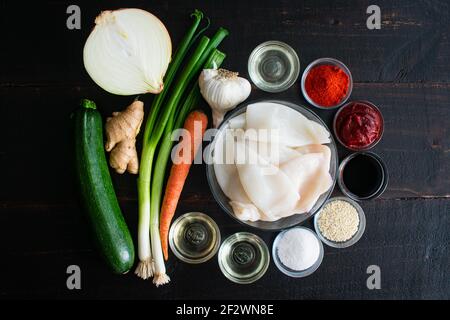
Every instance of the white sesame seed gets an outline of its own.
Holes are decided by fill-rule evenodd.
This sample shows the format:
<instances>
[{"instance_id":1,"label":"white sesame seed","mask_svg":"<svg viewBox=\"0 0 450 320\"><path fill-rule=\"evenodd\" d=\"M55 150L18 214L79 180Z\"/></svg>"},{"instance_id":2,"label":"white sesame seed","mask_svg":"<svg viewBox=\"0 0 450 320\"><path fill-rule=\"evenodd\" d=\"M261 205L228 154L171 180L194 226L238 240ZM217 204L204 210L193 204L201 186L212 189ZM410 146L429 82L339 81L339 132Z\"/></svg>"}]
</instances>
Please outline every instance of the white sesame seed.
<instances>
[{"instance_id":1,"label":"white sesame seed","mask_svg":"<svg viewBox=\"0 0 450 320\"><path fill-rule=\"evenodd\" d=\"M319 214L318 222L318 226L321 233L328 240L336 242L344 242L352 238L357 233L360 221L357 209L350 203L343 200L334 200L325 205Z\"/></svg>"}]
</instances>

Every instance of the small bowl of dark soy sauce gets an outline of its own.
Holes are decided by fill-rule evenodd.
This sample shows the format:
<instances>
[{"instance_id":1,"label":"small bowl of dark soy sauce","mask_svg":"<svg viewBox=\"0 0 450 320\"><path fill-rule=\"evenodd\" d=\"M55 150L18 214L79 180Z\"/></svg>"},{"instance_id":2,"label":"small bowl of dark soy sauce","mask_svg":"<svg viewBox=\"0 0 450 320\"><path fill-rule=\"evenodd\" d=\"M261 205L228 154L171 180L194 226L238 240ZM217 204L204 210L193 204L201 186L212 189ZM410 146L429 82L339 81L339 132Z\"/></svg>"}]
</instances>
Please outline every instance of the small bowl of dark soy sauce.
<instances>
[{"instance_id":1,"label":"small bowl of dark soy sauce","mask_svg":"<svg viewBox=\"0 0 450 320\"><path fill-rule=\"evenodd\" d=\"M370 152L357 152L350 155L342 161L339 167L338 180L338 184L343 193L352 199L357 201L374 199L380 196L386 189L388 182L388 173L386 165L380 157L374 153Z\"/></svg>"}]
</instances>

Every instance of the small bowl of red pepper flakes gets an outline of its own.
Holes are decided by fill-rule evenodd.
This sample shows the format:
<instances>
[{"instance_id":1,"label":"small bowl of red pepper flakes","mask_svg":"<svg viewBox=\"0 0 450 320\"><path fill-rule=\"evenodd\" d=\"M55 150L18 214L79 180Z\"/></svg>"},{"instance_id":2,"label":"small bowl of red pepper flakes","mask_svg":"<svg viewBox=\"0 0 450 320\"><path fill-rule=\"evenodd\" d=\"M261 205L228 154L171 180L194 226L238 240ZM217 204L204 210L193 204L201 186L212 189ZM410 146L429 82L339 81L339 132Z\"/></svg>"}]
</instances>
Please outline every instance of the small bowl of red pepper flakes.
<instances>
[{"instance_id":1,"label":"small bowl of red pepper flakes","mask_svg":"<svg viewBox=\"0 0 450 320\"><path fill-rule=\"evenodd\" d=\"M333 109L339 107L347 101L351 94L353 86L352 74L345 64L338 60L331 58L321 58L310 63L303 73L301 81L301 90L306 100L312 105L318 108L325 109Z\"/></svg>"}]
</instances>

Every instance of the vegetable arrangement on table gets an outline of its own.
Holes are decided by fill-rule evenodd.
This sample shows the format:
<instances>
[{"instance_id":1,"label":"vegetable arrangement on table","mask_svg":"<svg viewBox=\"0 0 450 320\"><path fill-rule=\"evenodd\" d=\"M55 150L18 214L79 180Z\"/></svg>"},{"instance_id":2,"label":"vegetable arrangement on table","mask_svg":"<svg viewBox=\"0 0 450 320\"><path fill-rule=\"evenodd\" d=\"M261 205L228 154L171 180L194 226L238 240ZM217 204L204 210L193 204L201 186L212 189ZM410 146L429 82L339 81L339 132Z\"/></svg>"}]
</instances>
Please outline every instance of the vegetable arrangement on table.
<instances>
[{"instance_id":1,"label":"vegetable arrangement on table","mask_svg":"<svg viewBox=\"0 0 450 320\"><path fill-rule=\"evenodd\" d=\"M138 9L123 9L114 11L104 11L95 20L96 25L86 42L84 50L84 62L87 72L98 85L110 93L121 95L132 95L150 93L157 93L149 110L143 137L141 160L139 164L135 143L143 118L143 103L137 99L124 111L113 113L113 117L108 118L105 126L107 139L105 146L106 151L110 152L110 165L119 173L127 172L134 174L139 173L138 184L139 214L138 241L138 251L139 263L135 272L140 278L147 279L153 277L153 281L157 286L167 283L170 279L166 274L164 259L168 257L167 235L189 168L207 125L207 117L202 113L194 110L199 104L201 97L198 80L200 72L204 69L216 69L221 65L226 55L217 49L228 33L227 29L219 28L211 39L202 35L209 26L209 20L203 18L203 13L197 10L192 14L193 22L181 42L173 57L171 57L172 46L169 34L161 21L149 12ZM173 165L167 186L164 188L166 170L173 146L172 132L184 124L192 136L192 152L183 157L183 163ZM117 203L111 185L104 181L93 181L82 191L84 195L89 195L89 188L94 188L98 185L110 188L109 201ZM114 223L106 220L94 223L119 229L124 227L119 223ZM197 121L202 129L196 133L194 129ZM80 165L89 165L81 158L77 160ZM200 29L201 21L206 21L206 27ZM114 213L122 217L116 206ZM166 193L164 203L162 199L164 189ZM98 201L105 201L99 193ZM128 264L126 272L132 266ZM134 251L130 258L134 259ZM78 139L81 133L76 133ZM113 246L104 242L109 247Z\"/></svg>"},{"instance_id":2,"label":"vegetable arrangement on table","mask_svg":"<svg viewBox=\"0 0 450 320\"><path fill-rule=\"evenodd\" d=\"M303 277L312 273L319 267L323 257L323 243L339 248L350 246L357 242L364 232L365 222L363 210L352 200L345 198L327 200L334 188L338 163L336 147L331 133L320 118L303 107L280 101L262 101L241 106L221 124L226 113L247 99L251 91L251 83L234 72L220 68L226 55L217 49L229 32L220 27L211 38L203 35L210 23L198 9L191 14L193 21L173 55L170 36L162 22L149 12L139 9L122 9L102 12L95 20L96 25L86 41L83 55L85 68L93 80L107 92L118 95L133 95L156 94L149 109L143 132L140 162L136 142L144 117L144 104L139 96L124 110L112 114L105 122L106 141L104 145L102 120L94 102L85 99L75 115L75 152L79 186L82 199L101 252L110 268L116 273L126 273L133 267L135 254L131 236L121 212L107 164L105 151L110 153L109 164L117 173L138 174L138 263L134 274L143 279L153 278L154 285L159 286L170 282L165 265L169 253L168 246L179 257L184 243L207 255L183 260L198 263L206 261L219 250L219 267L229 279L238 283L250 283L257 280L266 272L270 259L266 244L258 237L249 233L235 233L220 245L219 227L204 213L188 213L177 220L179 228L170 228L189 170L202 143L208 121L206 114L196 109L203 97L211 108L214 129L220 127L210 149L212 162L207 171L211 190L223 209L243 223L267 230L277 230L293 226L316 214L316 233L300 226L280 233L275 240L272 255L276 265L284 273L292 277ZM301 81L302 92L306 100L316 108L331 109L342 106L351 95L353 81L349 69L340 61L330 58L322 58L313 62L306 68ZM351 102L343 106L336 115L334 130L339 142L349 149L358 141L359 150L368 150L381 139L384 123L379 109L368 102ZM381 160L373 154L362 153L352 161L352 155L341 164L338 181L344 193L350 198L358 200L378 197L387 186L387 171ZM284 43L269 41L276 49L265 51L257 60L258 49L251 54L249 64L264 64L269 75L264 83L251 79L260 89L275 92L286 89L296 81L300 70L298 56L292 48ZM359 164L355 160L368 158L376 165L348 179L349 170ZM374 177L368 195L354 190L370 169ZM174 147L175 135L181 127L181 141ZM170 161L172 166L166 182L166 174ZM183 230L174 236L174 229ZM302 220L295 220L303 214Z\"/></svg>"}]
</instances>

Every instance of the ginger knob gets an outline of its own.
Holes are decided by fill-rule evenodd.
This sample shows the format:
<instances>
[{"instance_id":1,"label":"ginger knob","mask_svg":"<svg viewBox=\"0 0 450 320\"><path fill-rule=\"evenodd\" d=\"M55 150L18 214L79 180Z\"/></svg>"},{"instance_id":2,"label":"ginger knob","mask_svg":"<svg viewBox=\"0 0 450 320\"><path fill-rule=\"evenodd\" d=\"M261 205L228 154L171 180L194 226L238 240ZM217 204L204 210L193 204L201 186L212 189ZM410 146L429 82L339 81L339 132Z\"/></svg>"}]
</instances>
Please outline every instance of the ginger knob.
<instances>
[{"instance_id":1,"label":"ginger knob","mask_svg":"<svg viewBox=\"0 0 450 320\"><path fill-rule=\"evenodd\" d=\"M122 174L126 171L132 174L138 174L139 164L138 157L135 145L136 141L136 137L139 132L144 116L144 104L140 101L136 100L122 112L114 112L112 117L107 118L105 126L106 136L107 140L105 146L106 151L110 153L109 163L112 168L116 170L117 173Z\"/></svg>"}]
</instances>

